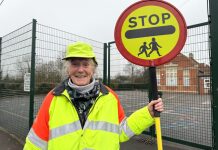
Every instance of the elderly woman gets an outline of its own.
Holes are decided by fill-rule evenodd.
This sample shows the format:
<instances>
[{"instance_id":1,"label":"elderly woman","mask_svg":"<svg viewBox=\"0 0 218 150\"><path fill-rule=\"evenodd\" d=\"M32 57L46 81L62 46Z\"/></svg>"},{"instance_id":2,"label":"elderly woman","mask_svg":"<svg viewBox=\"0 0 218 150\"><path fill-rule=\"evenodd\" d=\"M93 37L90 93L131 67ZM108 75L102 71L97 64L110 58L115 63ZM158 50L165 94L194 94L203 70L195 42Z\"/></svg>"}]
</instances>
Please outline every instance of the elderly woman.
<instances>
[{"instance_id":1,"label":"elderly woman","mask_svg":"<svg viewBox=\"0 0 218 150\"><path fill-rule=\"evenodd\" d=\"M142 109L138 110L128 117L126 117L117 94L112 90L94 79L94 73L98 64L97 63L95 55L92 48L89 44L81 42L75 42L67 47L65 60L67 64L67 70L69 77L53 90L49 92L45 98L31 129L26 139L26 143L24 147L25 150L34 149L65 150L119 150L120 146L120 142L128 141L134 134L138 135L139 134L154 123L153 114L153 108L159 112L163 111L163 104L161 99L155 100L151 102Z\"/></svg>"}]
</instances>

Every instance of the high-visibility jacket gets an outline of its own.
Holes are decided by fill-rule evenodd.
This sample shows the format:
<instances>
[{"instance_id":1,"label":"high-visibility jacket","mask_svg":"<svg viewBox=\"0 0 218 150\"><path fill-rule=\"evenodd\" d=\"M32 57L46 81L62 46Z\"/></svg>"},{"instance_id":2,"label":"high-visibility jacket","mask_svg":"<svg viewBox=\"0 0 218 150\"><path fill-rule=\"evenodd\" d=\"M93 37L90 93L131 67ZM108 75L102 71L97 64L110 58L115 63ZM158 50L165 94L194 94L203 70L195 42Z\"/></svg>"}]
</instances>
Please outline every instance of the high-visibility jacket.
<instances>
[{"instance_id":1,"label":"high-visibility jacket","mask_svg":"<svg viewBox=\"0 0 218 150\"><path fill-rule=\"evenodd\" d=\"M68 93L63 84L50 92L45 98L40 109L31 129L30 130L27 136L25 145L23 150L37 150L41 149L56 150L119 150L120 146L120 142L126 141L134 135L138 135L139 134L154 123L154 120L151 116L149 112L147 107L138 110L128 117L125 116L124 111L117 96L114 91L107 87L101 84L100 93L95 102L92 106L89 112L87 119L83 128L81 126L77 112L74 106L71 101Z\"/></svg>"}]
</instances>

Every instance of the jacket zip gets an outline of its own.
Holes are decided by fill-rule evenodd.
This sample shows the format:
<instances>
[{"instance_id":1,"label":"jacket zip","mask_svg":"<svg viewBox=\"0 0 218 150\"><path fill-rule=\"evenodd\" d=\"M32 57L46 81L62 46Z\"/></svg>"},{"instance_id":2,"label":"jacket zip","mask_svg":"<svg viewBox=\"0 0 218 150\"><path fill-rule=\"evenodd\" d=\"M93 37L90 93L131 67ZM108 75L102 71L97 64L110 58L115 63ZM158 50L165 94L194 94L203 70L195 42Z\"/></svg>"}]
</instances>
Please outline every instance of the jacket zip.
<instances>
[{"instance_id":1,"label":"jacket zip","mask_svg":"<svg viewBox=\"0 0 218 150\"><path fill-rule=\"evenodd\" d=\"M103 93L102 95L98 96L95 101L91 108L90 109L87 115L86 119L87 119L89 115L93 110L99 98L103 96Z\"/></svg>"},{"instance_id":2,"label":"jacket zip","mask_svg":"<svg viewBox=\"0 0 218 150\"><path fill-rule=\"evenodd\" d=\"M81 121L82 123L81 119L82 120L80 115L79 114L79 110L78 110L76 106L75 108L75 105L66 95L62 94L60 94L66 97L70 102L72 106L73 107L74 107L77 113L78 117L80 121L81 128L82 128L82 124Z\"/></svg>"},{"instance_id":3,"label":"jacket zip","mask_svg":"<svg viewBox=\"0 0 218 150\"><path fill-rule=\"evenodd\" d=\"M66 96L66 95L62 94L63 95L67 98L75 109L77 113L78 117L80 121L81 128L83 129L86 123L86 121L88 117L94 108L94 107L96 104L99 98L103 96L103 94L97 97L94 103L90 109L85 119L84 125L82 128L82 119L80 115L78 114L80 114L78 108L74 106L76 105Z\"/></svg>"}]
</instances>

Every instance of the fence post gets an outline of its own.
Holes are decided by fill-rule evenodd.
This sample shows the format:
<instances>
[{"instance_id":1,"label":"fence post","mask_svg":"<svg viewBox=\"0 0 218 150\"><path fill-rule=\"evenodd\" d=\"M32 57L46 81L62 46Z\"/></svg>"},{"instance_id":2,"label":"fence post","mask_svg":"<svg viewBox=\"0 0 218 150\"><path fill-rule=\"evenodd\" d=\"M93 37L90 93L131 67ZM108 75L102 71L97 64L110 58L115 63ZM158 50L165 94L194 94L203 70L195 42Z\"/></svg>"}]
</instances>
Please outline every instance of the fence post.
<instances>
[{"instance_id":1,"label":"fence post","mask_svg":"<svg viewBox=\"0 0 218 150\"><path fill-rule=\"evenodd\" d=\"M154 93L153 95L152 87L151 83L152 85L151 79L149 79L149 89L148 94L149 102L152 101L153 97ZM148 133L151 137L155 137L155 125L152 125L149 129ZM152 140L152 139L150 141L154 142Z\"/></svg>"},{"instance_id":2,"label":"fence post","mask_svg":"<svg viewBox=\"0 0 218 150\"><path fill-rule=\"evenodd\" d=\"M34 18L33 20L32 25L32 37L31 54L31 75L30 80L31 78L30 83L30 98L29 115L29 128L31 128L34 118L34 102L35 86L35 57L36 53L35 49L36 43L36 26L37 22Z\"/></svg>"},{"instance_id":3,"label":"fence post","mask_svg":"<svg viewBox=\"0 0 218 150\"><path fill-rule=\"evenodd\" d=\"M111 79L110 74L110 68L111 64L110 57L111 56L110 51L111 43L109 41L108 46L108 81L107 85L110 86L110 77Z\"/></svg>"},{"instance_id":4,"label":"fence post","mask_svg":"<svg viewBox=\"0 0 218 150\"><path fill-rule=\"evenodd\" d=\"M218 4L216 1L212 0L208 1L210 2L210 13L209 17L210 27L211 47L211 59L210 63L211 69L211 77L212 83L211 81L212 87L211 85L212 91L212 117L213 115L212 121L212 125L213 149L218 149L218 109L218 100L217 102L218 96L218 82L217 78L218 74L216 70L217 70L218 62L218 28L217 30L218 22L218 15L217 17L218 9Z\"/></svg>"},{"instance_id":5,"label":"fence post","mask_svg":"<svg viewBox=\"0 0 218 150\"><path fill-rule=\"evenodd\" d=\"M104 51L103 56L104 54L103 59L104 57L103 64L103 82L106 86L107 84L107 56L108 58L107 53L107 43L104 43Z\"/></svg>"},{"instance_id":6,"label":"fence post","mask_svg":"<svg viewBox=\"0 0 218 150\"><path fill-rule=\"evenodd\" d=\"M114 41L110 42L108 44L108 84L106 85L110 86L111 82L110 84L111 81L110 80L111 77L110 76L110 70L111 62L110 58L111 56L111 44L114 44L116 42Z\"/></svg>"},{"instance_id":7,"label":"fence post","mask_svg":"<svg viewBox=\"0 0 218 150\"><path fill-rule=\"evenodd\" d=\"M0 37L0 81L2 78L2 70L1 63L2 49L2 37Z\"/></svg>"}]
</instances>

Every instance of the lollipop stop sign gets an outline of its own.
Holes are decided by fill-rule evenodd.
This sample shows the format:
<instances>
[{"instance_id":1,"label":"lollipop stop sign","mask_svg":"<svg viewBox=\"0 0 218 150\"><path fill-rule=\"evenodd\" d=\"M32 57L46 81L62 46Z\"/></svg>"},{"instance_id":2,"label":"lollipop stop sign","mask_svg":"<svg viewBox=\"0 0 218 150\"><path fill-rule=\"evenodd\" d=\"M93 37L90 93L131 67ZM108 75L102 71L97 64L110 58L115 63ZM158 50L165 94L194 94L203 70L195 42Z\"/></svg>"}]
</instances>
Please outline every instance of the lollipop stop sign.
<instances>
[{"instance_id":1,"label":"lollipop stop sign","mask_svg":"<svg viewBox=\"0 0 218 150\"><path fill-rule=\"evenodd\" d=\"M166 2L159 0L153 1L140 1L135 3L127 8L120 16L116 24L114 33L116 46L120 52L126 59L135 64L148 67L153 66L157 66L168 62L178 55L182 49L185 43L187 35L187 29L185 21L183 17L179 11L172 5Z\"/></svg>"}]
</instances>

